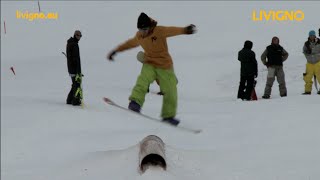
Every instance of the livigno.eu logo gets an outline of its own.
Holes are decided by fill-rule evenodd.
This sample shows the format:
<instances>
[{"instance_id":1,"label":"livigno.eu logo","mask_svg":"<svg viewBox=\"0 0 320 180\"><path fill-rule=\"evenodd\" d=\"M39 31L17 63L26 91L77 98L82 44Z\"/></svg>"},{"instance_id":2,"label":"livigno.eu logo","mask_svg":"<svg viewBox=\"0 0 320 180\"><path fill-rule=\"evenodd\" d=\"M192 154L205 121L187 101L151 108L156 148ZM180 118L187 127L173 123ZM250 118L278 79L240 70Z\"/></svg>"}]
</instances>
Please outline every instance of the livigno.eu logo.
<instances>
[{"instance_id":1,"label":"livigno.eu logo","mask_svg":"<svg viewBox=\"0 0 320 180\"><path fill-rule=\"evenodd\" d=\"M17 10L16 13L16 18L19 19L25 19L29 21L32 21L37 19L48 20L57 20L58 18L58 13L55 13L51 12L47 13L39 12L40 13L34 12L30 12L26 11L24 12Z\"/></svg>"},{"instance_id":2,"label":"livigno.eu logo","mask_svg":"<svg viewBox=\"0 0 320 180\"><path fill-rule=\"evenodd\" d=\"M255 21L298 21L296 22L304 20L304 12L301 10L257 10L253 10L252 13L252 20Z\"/></svg>"}]
</instances>

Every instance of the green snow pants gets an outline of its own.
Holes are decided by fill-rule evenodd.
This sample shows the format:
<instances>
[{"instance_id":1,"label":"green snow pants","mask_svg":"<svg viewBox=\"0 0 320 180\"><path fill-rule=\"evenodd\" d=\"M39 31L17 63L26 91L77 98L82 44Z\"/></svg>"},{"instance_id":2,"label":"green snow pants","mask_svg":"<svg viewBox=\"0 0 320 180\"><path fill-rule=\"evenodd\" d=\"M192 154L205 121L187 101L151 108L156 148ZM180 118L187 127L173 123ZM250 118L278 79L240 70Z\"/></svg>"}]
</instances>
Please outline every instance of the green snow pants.
<instances>
[{"instance_id":1,"label":"green snow pants","mask_svg":"<svg viewBox=\"0 0 320 180\"><path fill-rule=\"evenodd\" d=\"M163 100L161 116L163 118L175 117L177 109L177 81L173 68L169 69L165 69L157 68L149 64L143 64L143 66L140 74L136 82L136 84L132 91L131 95L128 100L132 100L139 104L142 107L144 103L146 94L149 86L155 79L158 79L160 84L160 89L163 94Z\"/></svg>"}]
</instances>

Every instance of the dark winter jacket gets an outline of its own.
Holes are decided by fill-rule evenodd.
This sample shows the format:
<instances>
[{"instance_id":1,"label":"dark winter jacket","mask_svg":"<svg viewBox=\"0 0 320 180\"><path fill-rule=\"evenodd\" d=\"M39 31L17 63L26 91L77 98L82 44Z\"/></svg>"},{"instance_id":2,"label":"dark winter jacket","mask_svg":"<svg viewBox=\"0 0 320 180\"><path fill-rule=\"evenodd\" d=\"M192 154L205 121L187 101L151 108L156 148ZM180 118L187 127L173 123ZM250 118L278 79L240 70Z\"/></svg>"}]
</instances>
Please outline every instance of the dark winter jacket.
<instances>
[{"instance_id":1,"label":"dark winter jacket","mask_svg":"<svg viewBox=\"0 0 320 180\"><path fill-rule=\"evenodd\" d=\"M266 49L261 56L261 59L264 65L265 64L267 66L274 66L272 65L282 66L284 61L287 59L289 54L288 53L283 47L279 45L272 44L268 46L267 47Z\"/></svg>"},{"instance_id":2,"label":"dark winter jacket","mask_svg":"<svg viewBox=\"0 0 320 180\"><path fill-rule=\"evenodd\" d=\"M79 74L81 73L81 68L80 55L79 50L78 41L75 37L71 37L67 42L66 53L67 53L67 57L68 71L70 75Z\"/></svg>"},{"instance_id":3,"label":"dark winter jacket","mask_svg":"<svg viewBox=\"0 0 320 180\"><path fill-rule=\"evenodd\" d=\"M245 44L244 48L243 49L239 51L238 55L238 59L241 63L241 76L257 76L258 74L257 61L255 55L255 53L251 50L252 46L248 45Z\"/></svg>"}]
</instances>

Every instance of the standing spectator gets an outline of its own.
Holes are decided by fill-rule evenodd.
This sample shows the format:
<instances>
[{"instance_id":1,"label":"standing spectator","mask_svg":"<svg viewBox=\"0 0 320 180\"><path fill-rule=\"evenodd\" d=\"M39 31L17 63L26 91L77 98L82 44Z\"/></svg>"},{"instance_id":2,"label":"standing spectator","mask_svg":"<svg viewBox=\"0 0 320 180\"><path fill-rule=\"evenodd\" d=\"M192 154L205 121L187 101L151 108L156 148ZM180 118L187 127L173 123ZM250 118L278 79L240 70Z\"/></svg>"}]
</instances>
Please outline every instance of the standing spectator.
<instances>
[{"instance_id":1,"label":"standing spectator","mask_svg":"<svg viewBox=\"0 0 320 180\"><path fill-rule=\"evenodd\" d=\"M253 45L253 43L252 42L247 40L248 41L245 41L243 49L239 51L238 55L238 59L241 63L241 74L240 81L237 98L239 99L246 100L251 100L251 94L254 87L254 80L258 75L257 61L255 55L255 53L251 50Z\"/></svg>"},{"instance_id":2,"label":"standing spectator","mask_svg":"<svg viewBox=\"0 0 320 180\"><path fill-rule=\"evenodd\" d=\"M312 90L312 79L315 75L320 85L320 42L319 38L316 38L316 33L313 29L309 32L309 36L308 39L305 43L303 48L303 52L307 60L306 68L306 72L303 74L303 78L305 82L305 91L302 95L310 95ZM319 89L318 94L320 94L320 90Z\"/></svg>"},{"instance_id":3,"label":"standing spectator","mask_svg":"<svg viewBox=\"0 0 320 180\"><path fill-rule=\"evenodd\" d=\"M279 44L279 38L277 37L273 37L272 40L271 45L267 46L265 50L261 56L262 63L267 66L268 70L267 80L265 89L262 98L266 99L270 98L272 87L276 76L279 84L279 89L281 98L282 97L286 97L287 95L287 90L285 80L285 74L283 70L283 62L287 59L289 55L287 51Z\"/></svg>"},{"instance_id":4,"label":"standing spectator","mask_svg":"<svg viewBox=\"0 0 320 180\"><path fill-rule=\"evenodd\" d=\"M81 84L82 80L81 65L79 48L78 43L82 36L81 32L78 30L76 30L73 37L70 37L67 43L66 51L67 55L67 59L68 71L72 81L72 86L67 98L66 102L67 104L71 104L75 106L78 106L82 104L82 93Z\"/></svg>"}]
</instances>

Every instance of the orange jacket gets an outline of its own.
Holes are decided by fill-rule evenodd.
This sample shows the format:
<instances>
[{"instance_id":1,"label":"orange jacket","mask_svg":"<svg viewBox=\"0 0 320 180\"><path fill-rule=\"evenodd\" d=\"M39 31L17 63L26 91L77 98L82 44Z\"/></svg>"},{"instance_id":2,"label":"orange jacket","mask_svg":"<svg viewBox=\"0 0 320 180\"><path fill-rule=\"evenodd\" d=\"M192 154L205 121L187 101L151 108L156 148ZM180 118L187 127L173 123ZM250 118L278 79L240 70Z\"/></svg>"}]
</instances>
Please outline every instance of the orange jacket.
<instances>
[{"instance_id":1,"label":"orange jacket","mask_svg":"<svg viewBox=\"0 0 320 180\"><path fill-rule=\"evenodd\" d=\"M168 50L167 42L166 38L178 35L185 34L185 27L174 27L156 26L156 22L153 20L154 27L150 29L151 32L145 37L142 36L141 32L138 31L134 37L128 40L116 48L118 52L130 49L140 45L144 49L145 53L144 59L144 63L153 65L158 68L168 69L173 67L173 62Z\"/></svg>"}]
</instances>

